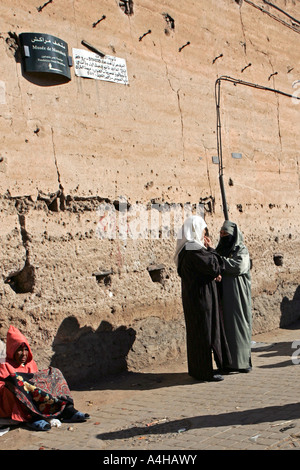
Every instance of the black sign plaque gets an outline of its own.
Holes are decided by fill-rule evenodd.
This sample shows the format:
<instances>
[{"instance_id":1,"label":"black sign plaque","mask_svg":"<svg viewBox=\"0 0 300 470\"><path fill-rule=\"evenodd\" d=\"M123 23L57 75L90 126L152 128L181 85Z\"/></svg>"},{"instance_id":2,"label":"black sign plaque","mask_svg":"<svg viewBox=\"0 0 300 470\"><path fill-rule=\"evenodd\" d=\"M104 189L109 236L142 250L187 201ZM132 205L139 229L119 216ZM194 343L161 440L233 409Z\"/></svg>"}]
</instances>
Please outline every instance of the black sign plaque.
<instances>
[{"instance_id":1,"label":"black sign plaque","mask_svg":"<svg viewBox=\"0 0 300 470\"><path fill-rule=\"evenodd\" d=\"M25 72L29 72L53 74L61 75L71 80L69 57L68 54L68 46L66 42L52 35L39 33L21 33L19 36L21 43L22 51L22 55L24 63L24 68Z\"/></svg>"}]
</instances>

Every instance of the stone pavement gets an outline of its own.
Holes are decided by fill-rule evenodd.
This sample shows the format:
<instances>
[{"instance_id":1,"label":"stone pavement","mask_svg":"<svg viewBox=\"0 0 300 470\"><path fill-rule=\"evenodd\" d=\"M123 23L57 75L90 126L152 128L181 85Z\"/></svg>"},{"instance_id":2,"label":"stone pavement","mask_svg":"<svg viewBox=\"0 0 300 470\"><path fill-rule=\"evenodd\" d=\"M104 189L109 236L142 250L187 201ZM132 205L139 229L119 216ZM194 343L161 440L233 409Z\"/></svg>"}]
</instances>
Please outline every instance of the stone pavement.
<instances>
[{"instance_id":1,"label":"stone pavement","mask_svg":"<svg viewBox=\"0 0 300 470\"><path fill-rule=\"evenodd\" d=\"M232 374L224 376L224 380L218 383L206 382L197 382L187 375L185 361L174 365L170 363L158 372L152 371L137 373L126 373L95 386L92 393L108 391L112 395L119 393L121 398L98 407L90 407L91 419L84 423L72 424L63 423L61 427L52 429L47 432L37 433L27 430L21 430L28 435L28 443L17 449L24 450L52 449L69 450L99 450L113 453L116 449L123 452L140 450L155 451L184 451L188 453L198 450L300 450L300 363L300 323L288 328L255 336L252 352L253 372L246 374ZM5 435L0 438L0 449L5 449ZM83 393L87 403L91 391L87 390Z\"/></svg>"}]
</instances>

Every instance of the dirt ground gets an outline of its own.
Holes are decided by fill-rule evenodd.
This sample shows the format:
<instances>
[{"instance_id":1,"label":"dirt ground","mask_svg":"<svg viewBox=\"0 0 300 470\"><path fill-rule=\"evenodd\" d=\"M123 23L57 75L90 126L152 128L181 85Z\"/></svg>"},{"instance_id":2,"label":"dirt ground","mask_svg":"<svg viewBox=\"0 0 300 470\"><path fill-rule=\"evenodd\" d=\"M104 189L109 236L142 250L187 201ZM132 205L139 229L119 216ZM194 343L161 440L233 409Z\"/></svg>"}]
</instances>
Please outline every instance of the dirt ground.
<instances>
[{"instance_id":1,"label":"dirt ground","mask_svg":"<svg viewBox=\"0 0 300 470\"><path fill-rule=\"evenodd\" d=\"M136 388L137 379L141 383L147 380L142 378L140 374L157 373L162 373L167 372L170 368L170 364L165 364L152 367L146 370L134 372L125 372L116 376L108 377L99 383L93 385L89 385L85 390L71 390L76 409L88 413L92 416L94 411L104 409L106 405L116 403L124 400L128 397L140 392ZM14 450L23 449L29 446L36 441L37 433L27 430L25 426L16 427L12 426L9 432L0 437L0 450ZM187 371L186 357L180 357L176 362L172 362L172 372Z\"/></svg>"},{"instance_id":2,"label":"dirt ground","mask_svg":"<svg viewBox=\"0 0 300 470\"><path fill-rule=\"evenodd\" d=\"M109 377L99 383L89 386L84 390L72 390L72 394L75 403L75 407L81 411L86 412L93 415L93 411L104 409L106 405L115 403L122 401L128 397L132 397L132 393L136 394L141 393L136 387L136 380L140 383L147 380L147 373L166 373L170 371L170 367L172 367L172 372L187 372L187 366L186 357L182 356L170 364L157 365L142 371L130 372L126 372L117 376ZM36 441L37 433L28 430L23 426L18 427L11 427L9 432L0 437L0 450L14 450L28 448ZM255 335L252 340L258 342L273 343L278 339L282 330L278 328L272 331Z\"/></svg>"}]
</instances>

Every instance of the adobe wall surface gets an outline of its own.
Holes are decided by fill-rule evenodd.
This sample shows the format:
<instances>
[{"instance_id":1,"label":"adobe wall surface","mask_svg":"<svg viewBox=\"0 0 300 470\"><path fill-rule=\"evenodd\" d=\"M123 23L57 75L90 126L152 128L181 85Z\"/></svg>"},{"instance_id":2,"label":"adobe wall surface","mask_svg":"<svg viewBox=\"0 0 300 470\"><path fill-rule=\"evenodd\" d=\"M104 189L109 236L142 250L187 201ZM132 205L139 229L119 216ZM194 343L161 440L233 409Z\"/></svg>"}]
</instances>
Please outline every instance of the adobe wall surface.
<instances>
[{"instance_id":1,"label":"adobe wall surface","mask_svg":"<svg viewBox=\"0 0 300 470\"><path fill-rule=\"evenodd\" d=\"M217 156L215 82L219 76L228 76L297 96L299 78L299 3L292 0L272 0L295 20L262 1L207 0L185 2L138 0L127 2L111 0L81 2L74 0L42 2L40 12L36 1L28 0L25 6L14 0L3 0L0 7L2 26L0 41L0 236L1 240L0 313L0 338L5 339L9 324L17 325L30 340L41 365L51 363L60 367L71 382L85 377L96 378L128 367L138 369L154 361L162 362L175 357L185 349L185 333L180 293L180 283L173 260L175 245L173 217L177 210L195 208L202 202L210 233L216 244L223 216L217 166L212 158ZM299 181L299 104L296 99L271 92L223 81L221 85L221 109L224 179L230 219L237 222L243 232L252 260L253 330L260 333L299 318ZM80 42L84 40L110 55L126 59L129 85L78 77L71 66L71 80L64 83L24 72L18 38L22 32L46 33L60 38L68 44L70 56L73 48L86 49ZM154 230L138 236L142 218L159 221ZM114 225L113 237L108 238L104 223L109 219ZM275 254L283 254L283 265L274 264ZM241 153L242 159L233 158L231 153ZM124 224L124 214L130 218ZM84 372L78 377L78 367Z\"/></svg>"}]
</instances>

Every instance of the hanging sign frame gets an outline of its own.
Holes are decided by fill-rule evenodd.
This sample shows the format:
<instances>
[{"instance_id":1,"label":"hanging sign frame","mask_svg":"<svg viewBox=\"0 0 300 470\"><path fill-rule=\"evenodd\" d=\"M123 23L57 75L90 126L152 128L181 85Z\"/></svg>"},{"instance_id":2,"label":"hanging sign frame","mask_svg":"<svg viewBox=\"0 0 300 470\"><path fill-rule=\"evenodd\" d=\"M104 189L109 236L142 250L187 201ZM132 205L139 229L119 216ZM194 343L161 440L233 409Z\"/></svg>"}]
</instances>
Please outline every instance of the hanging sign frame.
<instances>
[{"instance_id":1,"label":"hanging sign frame","mask_svg":"<svg viewBox=\"0 0 300 470\"><path fill-rule=\"evenodd\" d=\"M68 54L68 44L63 40L52 35L40 33L28 33L21 33L19 36L21 44L24 69L26 73L36 73L60 75L70 80L71 78L70 67L72 64L71 58Z\"/></svg>"}]
</instances>

